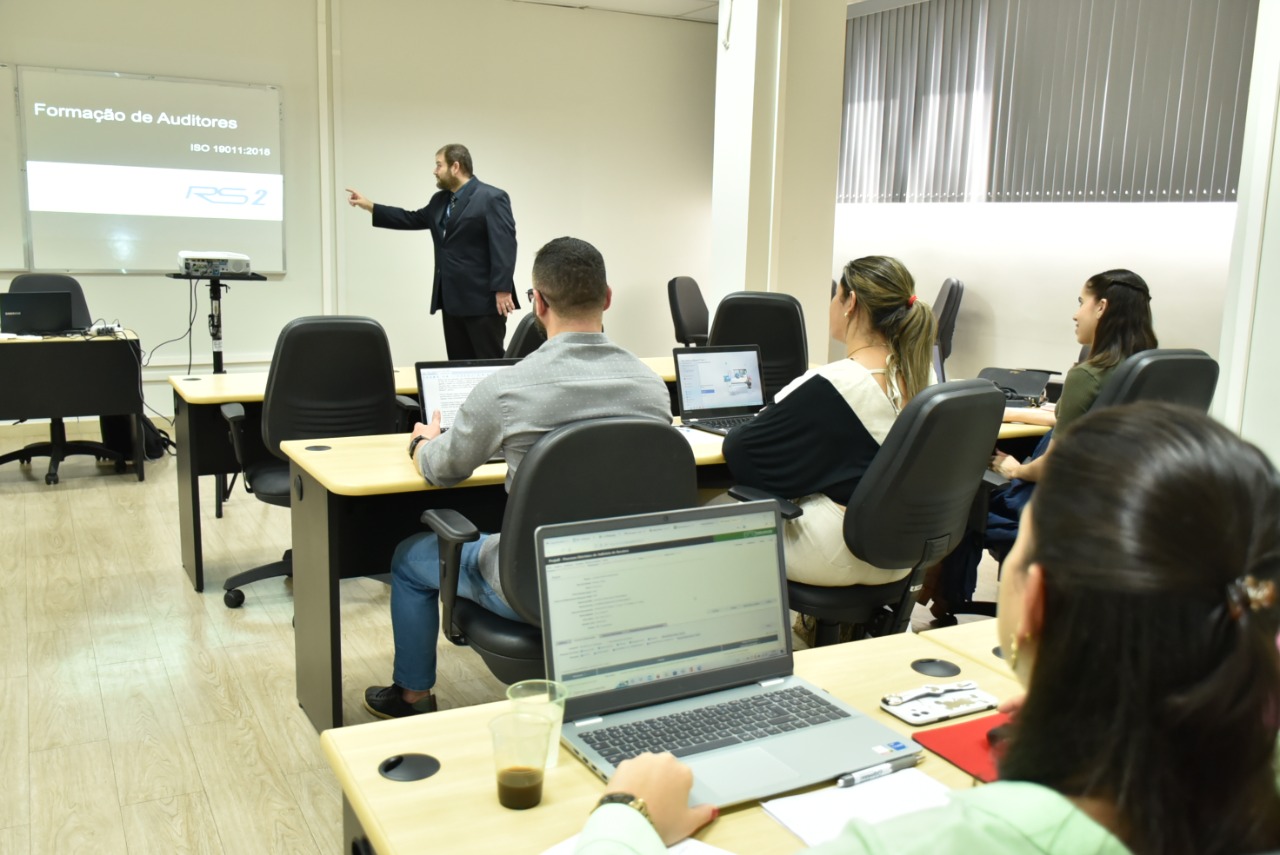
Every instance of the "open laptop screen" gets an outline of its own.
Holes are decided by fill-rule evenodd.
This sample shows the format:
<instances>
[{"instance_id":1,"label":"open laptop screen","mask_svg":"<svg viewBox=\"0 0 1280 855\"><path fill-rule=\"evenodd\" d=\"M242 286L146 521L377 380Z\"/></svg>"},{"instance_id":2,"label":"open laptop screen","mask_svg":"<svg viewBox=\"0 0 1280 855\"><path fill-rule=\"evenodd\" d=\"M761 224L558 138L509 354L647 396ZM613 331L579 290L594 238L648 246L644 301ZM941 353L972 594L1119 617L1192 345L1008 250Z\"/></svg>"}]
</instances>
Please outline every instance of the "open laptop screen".
<instances>
[{"instance_id":1,"label":"open laptop screen","mask_svg":"<svg viewBox=\"0 0 1280 855\"><path fill-rule=\"evenodd\" d=\"M765 393L760 368L759 350L756 345L745 346L675 349L674 356L682 417L696 416L701 417L728 416L755 412L763 406Z\"/></svg>"},{"instance_id":2,"label":"open laptop screen","mask_svg":"<svg viewBox=\"0 0 1280 855\"><path fill-rule=\"evenodd\" d=\"M539 561L542 566L544 641L550 677L565 683L576 706L587 696L637 689L628 706L653 702L671 693L665 683L703 676L716 680L714 672L749 664L790 663L790 637L787 619L779 517L773 502L712 507L539 528L537 535Z\"/></svg>"},{"instance_id":3,"label":"open laptop screen","mask_svg":"<svg viewBox=\"0 0 1280 855\"><path fill-rule=\"evenodd\" d=\"M442 416L442 428L449 429L461 404L480 381L494 372L517 363L519 359L494 359L490 360L471 360L420 362L414 366L417 376L422 423L429 423L434 411L439 410Z\"/></svg>"}]
</instances>

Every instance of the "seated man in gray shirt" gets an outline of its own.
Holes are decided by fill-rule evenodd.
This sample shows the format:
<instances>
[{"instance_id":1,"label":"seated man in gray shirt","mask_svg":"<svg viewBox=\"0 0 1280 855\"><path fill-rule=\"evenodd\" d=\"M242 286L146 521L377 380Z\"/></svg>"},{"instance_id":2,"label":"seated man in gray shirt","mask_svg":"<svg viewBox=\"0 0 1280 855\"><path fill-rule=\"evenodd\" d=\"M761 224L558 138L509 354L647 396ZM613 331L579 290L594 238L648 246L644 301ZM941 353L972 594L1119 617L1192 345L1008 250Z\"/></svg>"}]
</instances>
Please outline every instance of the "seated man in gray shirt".
<instances>
[{"instance_id":1,"label":"seated man in gray shirt","mask_svg":"<svg viewBox=\"0 0 1280 855\"><path fill-rule=\"evenodd\" d=\"M449 431L442 434L438 411L429 425L416 424L409 450L427 481L438 486L456 485L501 449L508 465L507 490L525 454L543 434L570 422L618 416L647 417L670 424L670 400L664 381L636 357L603 336L602 314L612 302L602 255L588 242L568 237L552 240L536 254L529 304L547 331L548 341L516 365L481 380L461 406ZM393 557L391 607L395 648L393 686L367 688L364 705L373 714L385 719L435 711L436 653L440 622L438 545L434 533L421 533L401 541ZM458 595L513 621L520 619L502 597L498 574L498 533L462 546Z\"/></svg>"}]
</instances>

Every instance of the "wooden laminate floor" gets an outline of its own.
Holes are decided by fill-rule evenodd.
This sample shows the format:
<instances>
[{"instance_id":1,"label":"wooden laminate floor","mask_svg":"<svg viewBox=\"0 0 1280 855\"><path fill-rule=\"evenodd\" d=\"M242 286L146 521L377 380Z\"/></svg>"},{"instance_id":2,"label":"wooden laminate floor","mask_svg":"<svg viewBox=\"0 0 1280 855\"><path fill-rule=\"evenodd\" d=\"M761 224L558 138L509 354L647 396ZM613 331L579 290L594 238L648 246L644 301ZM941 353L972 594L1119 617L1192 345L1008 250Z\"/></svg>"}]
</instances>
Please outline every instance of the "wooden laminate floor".
<instances>
[{"instance_id":1,"label":"wooden laminate floor","mask_svg":"<svg viewBox=\"0 0 1280 855\"><path fill-rule=\"evenodd\" d=\"M291 593L285 580L269 580L247 587L245 607L232 611L223 606L221 583L230 574L276 559L289 545L289 514L246 495L238 484L221 520L214 519L213 480L205 478L202 497L206 592L194 593L180 564L175 459L148 463L145 483L83 456L64 461L60 485L44 485L47 460L0 466L0 855L191 853L340 853L342 794L319 749L318 736L295 700ZM355 579L342 582L344 715L349 724L372 720L360 704L364 686L389 682L392 660L388 588L375 580ZM438 693L443 708L499 700L505 690L471 651L441 644ZM0 426L0 451L47 438L47 425ZM70 438L97 439L96 421L67 425ZM980 595L993 589L994 572L986 566ZM914 626L926 629L928 614L918 610Z\"/></svg>"}]
</instances>

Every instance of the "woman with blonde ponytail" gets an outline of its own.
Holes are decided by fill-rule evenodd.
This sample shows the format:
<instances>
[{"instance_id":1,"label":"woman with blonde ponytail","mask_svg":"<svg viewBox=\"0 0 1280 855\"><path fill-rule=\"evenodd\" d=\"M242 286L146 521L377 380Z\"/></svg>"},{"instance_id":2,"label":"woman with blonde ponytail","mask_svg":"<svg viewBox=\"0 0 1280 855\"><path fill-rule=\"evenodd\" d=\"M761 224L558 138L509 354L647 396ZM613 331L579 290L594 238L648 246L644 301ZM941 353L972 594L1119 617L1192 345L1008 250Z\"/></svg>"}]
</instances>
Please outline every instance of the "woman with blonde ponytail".
<instances>
[{"instance_id":1,"label":"woman with blonde ponytail","mask_svg":"<svg viewBox=\"0 0 1280 855\"><path fill-rule=\"evenodd\" d=\"M802 375L777 394L773 405L726 437L723 454L736 482L796 500L805 513L786 525L787 578L813 585L840 586L866 582L885 583L904 577L910 568L874 568L849 553L843 538L844 507L903 407L913 396L934 381L931 351L936 335L936 321L929 306L916 298L913 278L898 259L872 255L849 262L833 290L829 313L830 334L844 344L845 358Z\"/></svg>"}]
</instances>

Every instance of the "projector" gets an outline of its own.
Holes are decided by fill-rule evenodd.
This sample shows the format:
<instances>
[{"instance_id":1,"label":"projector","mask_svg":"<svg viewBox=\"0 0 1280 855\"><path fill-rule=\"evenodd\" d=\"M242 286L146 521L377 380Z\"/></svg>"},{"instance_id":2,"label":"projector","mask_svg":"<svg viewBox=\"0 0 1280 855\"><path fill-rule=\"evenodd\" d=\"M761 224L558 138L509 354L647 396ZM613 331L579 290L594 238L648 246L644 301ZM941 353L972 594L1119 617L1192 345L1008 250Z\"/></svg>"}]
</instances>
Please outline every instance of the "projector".
<instances>
[{"instance_id":1,"label":"projector","mask_svg":"<svg viewBox=\"0 0 1280 855\"><path fill-rule=\"evenodd\" d=\"M212 277L227 274L249 274L251 270L249 256L239 253L220 251L179 251L178 256L178 268L180 273L186 276Z\"/></svg>"}]
</instances>

